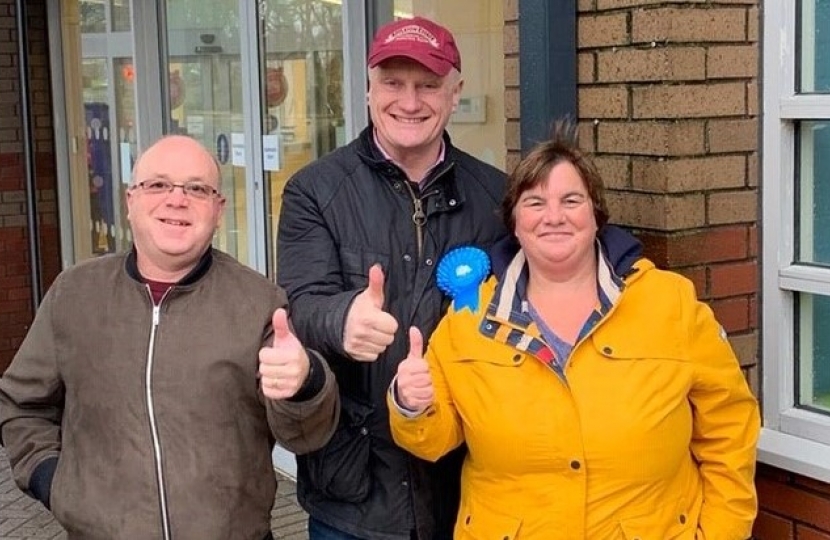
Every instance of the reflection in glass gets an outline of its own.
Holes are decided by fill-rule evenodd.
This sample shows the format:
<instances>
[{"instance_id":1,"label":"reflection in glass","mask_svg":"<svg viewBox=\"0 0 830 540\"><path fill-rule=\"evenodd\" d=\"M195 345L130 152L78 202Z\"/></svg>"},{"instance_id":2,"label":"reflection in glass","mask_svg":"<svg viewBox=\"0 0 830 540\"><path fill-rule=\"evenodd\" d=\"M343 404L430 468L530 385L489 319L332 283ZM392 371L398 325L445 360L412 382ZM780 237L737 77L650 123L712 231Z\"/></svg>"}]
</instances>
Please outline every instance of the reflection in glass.
<instances>
[{"instance_id":1,"label":"reflection in glass","mask_svg":"<svg viewBox=\"0 0 830 540\"><path fill-rule=\"evenodd\" d=\"M798 5L799 21L798 37L799 59L799 91L803 93L825 93L830 92L830 0L800 0Z\"/></svg>"},{"instance_id":2,"label":"reflection in glass","mask_svg":"<svg viewBox=\"0 0 830 540\"><path fill-rule=\"evenodd\" d=\"M797 191L796 226L797 230L796 261L801 262L830 265L830 234L826 234L830 227L830 121L802 121L797 124L797 162L796 187Z\"/></svg>"},{"instance_id":3,"label":"reflection in glass","mask_svg":"<svg viewBox=\"0 0 830 540\"><path fill-rule=\"evenodd\" d=\"M82 61L83 99L88 183L85 187L89 194L89 226L91 237L91 255L110 253L127 247L130 240L125 216L124 191L129 180L136 142L133 125L135 108L131 59L113 58L112 70L106 58L86 58ZM110 95L110 85L114 85L113 102ZM76 220L76 226L82 226L80 220Z\"/></svg>"},{"instance_id":4,"label":"reflection in glass","mask_svg":"<svg viewBox=\"0 0 830 540\"><path fill-rule=\"evenodd\" d=\"M131 31L130 10L130 0L111 0L112 27L114 32Z\"/></svg>"},{"instance_id":5,"label":"reflection in glass","mask_svg":"<svg viewBox=\"0 0 830 540\"><path fill-rule=\"evenodd\" d=\"M227 200L223 220L214 238L214 245L249 265L248 243L251 232L247 230L246 177L247 165L243 139L244 129L239 21L239 0L221 0L210 2L199 0L178 0L166 4L167 35L168 105L167 132L188 134L201 142L210 150L215 150L221 173L220 190Z\"/></svg>"},{"instance_id":6,"label":"reflection in glass","mask_svg":"<svg viewBox=\"0 0 830 540\"><path fill-rule=\"evenodd\" d=\"M81 32L85 34L104 33L107 31L107 19L106 10L107 12L106 0L80 0L79 5L80 9L81 27Z\"/></svg>"},{"instance_id":7,"label":"reflection in glass","mask_svg":"<svg viewBox=\"0 0 830 540\"><path fill-rule=\"evenodd\" d=\"M344 119L342 5L324 0L305 1L268 0L260 3L264 32L260 37L263 57L261 61L263 146L263 163L266 176L266 245L270 251L268 273L273 274L276 259L274 235L278 219L282 192L287 180L304 165L346 143Z\"/></svg>"},{"instance_id":8,"label":"reflection in glass","mask_svg":"<svg viewBox=\"0 0 830 540\"><path fill-rule=\"evenodd\" d=\"M802 293L797 295L797 307L798 319L796 330L798 381L797 402L800 406L830 413L830 297Z\"/></svg>"}]
</instances>

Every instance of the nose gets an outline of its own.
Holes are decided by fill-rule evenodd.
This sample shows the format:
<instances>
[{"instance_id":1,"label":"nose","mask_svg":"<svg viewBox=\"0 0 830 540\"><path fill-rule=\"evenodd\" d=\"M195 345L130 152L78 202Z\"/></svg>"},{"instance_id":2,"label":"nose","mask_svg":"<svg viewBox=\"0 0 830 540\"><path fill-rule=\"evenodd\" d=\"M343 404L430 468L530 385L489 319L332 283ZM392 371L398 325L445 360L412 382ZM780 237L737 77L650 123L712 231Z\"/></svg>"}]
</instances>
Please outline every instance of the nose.
<instances>
[{"instance_id":1,"label":"nose","mask_svg":"<svg viewBox=\"0 0 830 540\"><path fill-rule=\"evenodd\" d=\"M398 98L398 104L403 110L412 111L416 111L420 106L420 100L417 88L413 85L406 85L401 91Z\"/></svg>"},{"instance_id":2,"label":"nose","mask_svg":"<svg viewBox=\"0 0 830 540\"><path fill-rule=\"evenodd\" d=\"M565 213L563 208L561 204L555 201L552 201L546 205L546 210L544 214L544 218L547 223L554 224L562 224L565 220Z\"/></svg>"},{"instance_id":3,"label":"nose","mask_svg":"<svg viewBox=\"0 0 830 540\"><path fill-rule=\"evenodd\" d=\"M189 202L189 197L185 193L183 185L177 185L179 184L173 186L173 189L167 194L166 201L167 205L178 206L186 206Z\"/></svg>"}]
</instances>

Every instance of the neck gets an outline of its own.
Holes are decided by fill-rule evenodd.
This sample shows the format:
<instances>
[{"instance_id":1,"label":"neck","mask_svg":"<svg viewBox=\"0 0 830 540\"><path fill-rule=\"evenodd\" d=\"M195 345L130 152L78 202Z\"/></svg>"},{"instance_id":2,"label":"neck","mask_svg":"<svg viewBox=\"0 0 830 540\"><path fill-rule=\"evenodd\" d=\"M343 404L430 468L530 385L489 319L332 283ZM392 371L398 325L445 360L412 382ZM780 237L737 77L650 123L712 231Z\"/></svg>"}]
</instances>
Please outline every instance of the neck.
<instances>
[{"instance_id":1,"label":"neck","mask_svg":"<svg viewBox=\"0 0 830 540\"><path fill-rule=\"evenodd\" d=\"M153 263L138 254L136 262L139 272L144 279L164 283L177 283L195 268L196 264L180 266L174 264L162 265Z\"/></svg>"},{"instance_id":2,"label":"neck","mask_svg":"<svg viewBox=\"0 0 830 540\"><path fill-rule=\"evenodd\" d=\"M528 286L528 296L546 296L550 295L558 297L577 295L581 295L590 290L595 291L597 278L596 259L592 257L588 263L579 265L576 269L553 271L548 268L530 268Z\"/></svg>"},{"instance_id":3,"label":"neck","mask_svg":"<svg viewBox=\"0 0 830 540\"><path fill-rule=\"evenodd\" d=\"M443 142L440 138L434 143L423 149L410 149L403 151L391 151L385 147L379 137L374 137L377 144L385 156L390 159L404 171L408 179L419 184L424 179L429 170L431 170L439 158Z\"/></svg>"}]
</instances>

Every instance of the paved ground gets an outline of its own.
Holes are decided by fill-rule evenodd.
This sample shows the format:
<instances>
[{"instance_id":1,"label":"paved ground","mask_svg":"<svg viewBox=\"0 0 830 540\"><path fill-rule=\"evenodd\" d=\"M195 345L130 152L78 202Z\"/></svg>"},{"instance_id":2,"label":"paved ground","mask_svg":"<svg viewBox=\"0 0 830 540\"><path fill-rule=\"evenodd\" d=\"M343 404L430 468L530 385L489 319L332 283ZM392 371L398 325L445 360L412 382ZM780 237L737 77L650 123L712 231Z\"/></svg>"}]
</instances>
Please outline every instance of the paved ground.
<instances>
[{"instance_id":1,"label":"paved ground","mask_svg":"<svg viewBox=\"0 0 830 540\"><path fill-rule=\"evenodd\" d=\"M0 446L0 540L39 540L48 539L63 540L67 537L62 529L41 504L23 494L13 482L4 450ZM296 503L295 484L290 480L279 476L279 486L272 514L272 529L276 539L293 540L307 540L307 516Z\"/></svg>"}]
</instances>

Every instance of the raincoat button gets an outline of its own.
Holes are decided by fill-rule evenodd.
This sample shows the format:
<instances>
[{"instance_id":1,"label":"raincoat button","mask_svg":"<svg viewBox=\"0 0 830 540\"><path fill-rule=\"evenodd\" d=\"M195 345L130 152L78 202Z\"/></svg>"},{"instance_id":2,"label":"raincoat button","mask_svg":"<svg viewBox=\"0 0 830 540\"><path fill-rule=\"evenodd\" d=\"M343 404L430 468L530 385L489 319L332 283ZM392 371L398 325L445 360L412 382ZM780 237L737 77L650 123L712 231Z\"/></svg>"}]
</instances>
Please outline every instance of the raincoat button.
<instances>
[{"instance_id":1,"label":"raincoat button","mask_svg":"<svg viewBox=\"0 0 830 540\"><path fill-rule=\"evenodd\" d=\"M682 513L679 517L679 520L681 524L685 524L686 522L686 516L683 514Z\"/></svg>"},{"instance_id":2,"label":"raincoat button","mask_svg":"<svg viewBox=\"0 0 830 540\"><path fill-rule=\"evenodd\" d=\"M412 256L409 254L405 254L403 257L403 258L406 262L410 262L412 260Z\"/></svg>"},{"instance_id":3,"label":"raincoat button","mask_svg":"<svg viewBox=\"0 0 830 540\"><path fill-rule=\"evenodd\" d=\"M517 354L513 356L513 361L517 363L521 360L521 355Z\"/></svg>"},{"instance_id":4,"label":"raincoat button","mask_svg":"<svg viewBox=\"0 0 830 540\"><path fill-rule=\"evenodd\" d=\"M400 191L402 187L401 183L399 182L395 182L393 187L396 191Z\"/></svg>"},{"instance_id":5,"label":"raincoat button","mask_svg":"<svg viewBox=\"0 0 830 540\"><path fill-rule=\"evenodd\" d=\"M427 258L429 259L426 259L425 264L428 266L432 266L433 264L433 260L431 258Z\"/></svg>"},{"instance_id":6,"label":"raincoat button","mask_svg":"<svg viewBox=\"0 0 830 540\"><path fill-rule=\"evenodd\" d=\"M570 467L574 470L579 470L581 466L580 462L577 460L573 460L572 462L571 460Z\"/></svg>"},{"instance_id":7,"label":"raincoat button","mask_svg":"<svg viewBox=\"0 0 830 540\"><path fill-rule=\"evenodd\" d=\"M469 515L467 515L465 519L465 524L469 524L471 520L471 516Z\"/></svg>"},{"instance_id":8,"label":"raincoat button","mask_svg":"<svg viewBox=\"0 0 830 540\"><path fill-rule=\"evenodd\" d=\"M613 349L610 347L607 346L603 348L603 352L604 354L609 355L613 353Z\"/></svg>"},{"instance_id":9,"label":"raincoat button","mask_svg":"<svg viewBox=\"0 0 830 540\"><path fill-rule=\"evenodd\" d=\"M368 430L366 427L362 427L360 430L360 434L364 436L368 435Z\"/></svg>"},{"instance_id":10,"label":"raincoat button","mask_svg":"<svg viewBox=\"0 0 830 540\"><path fill-rule=\"evenodd\" d=\"M448 202L449 206L453 207L457 205L457 201L454 199L450 199Z\"/></svg>"}]
</instances>

